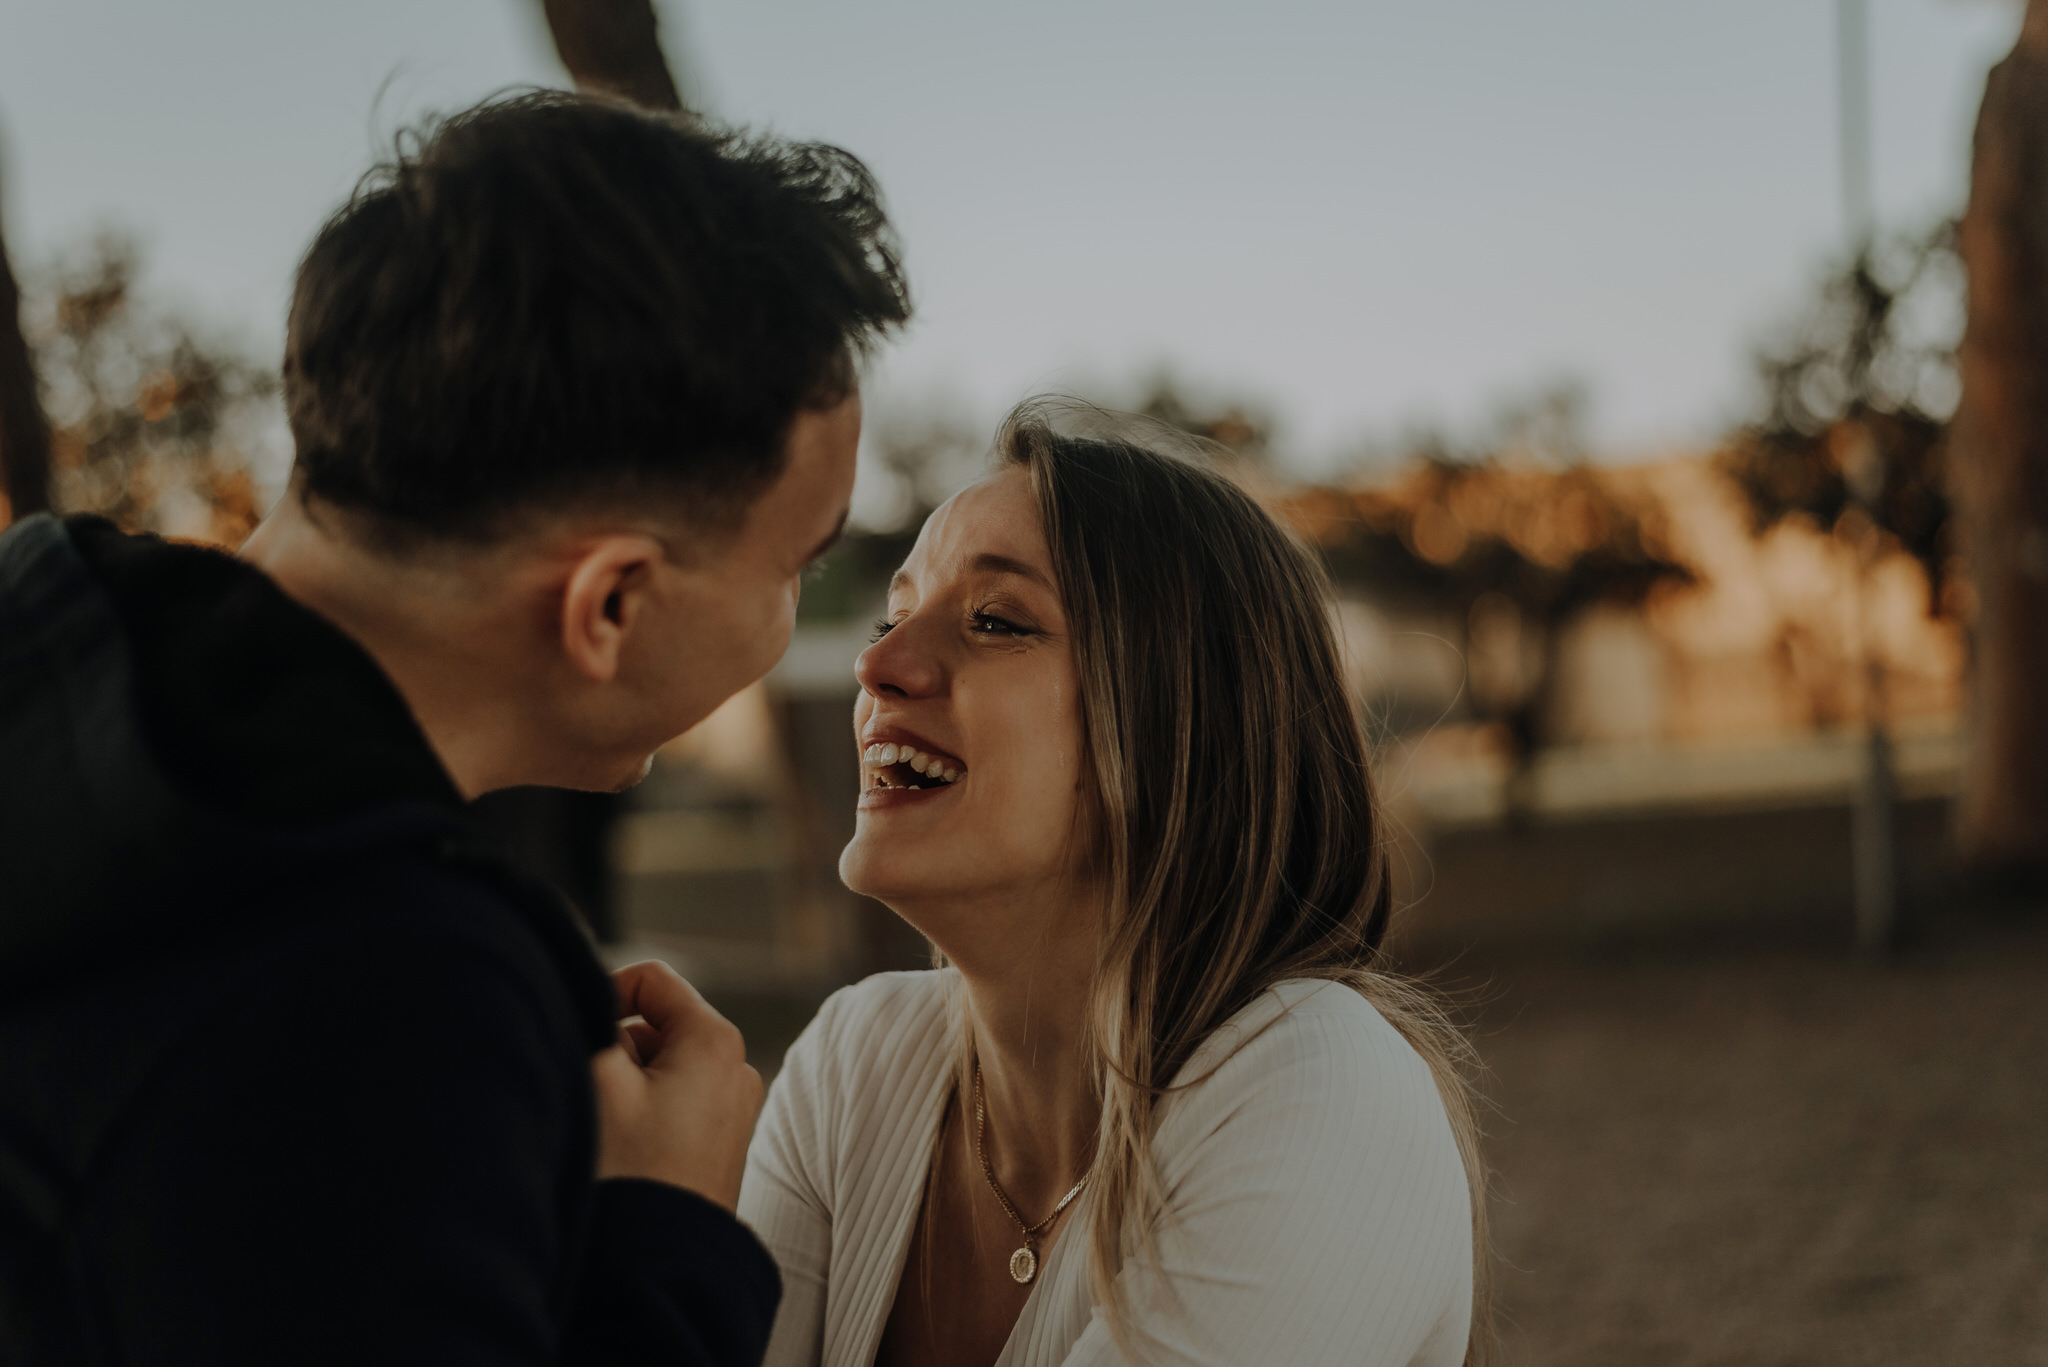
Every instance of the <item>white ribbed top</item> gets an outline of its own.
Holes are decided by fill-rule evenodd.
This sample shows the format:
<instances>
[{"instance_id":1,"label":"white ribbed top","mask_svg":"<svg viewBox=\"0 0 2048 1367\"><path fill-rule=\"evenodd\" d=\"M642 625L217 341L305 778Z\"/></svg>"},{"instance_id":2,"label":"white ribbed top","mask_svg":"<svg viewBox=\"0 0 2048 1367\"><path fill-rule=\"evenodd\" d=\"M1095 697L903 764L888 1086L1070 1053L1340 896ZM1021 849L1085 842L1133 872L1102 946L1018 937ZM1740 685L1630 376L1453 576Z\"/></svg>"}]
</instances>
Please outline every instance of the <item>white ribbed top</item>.
<instances>
[{"instance_id":1,"label":"white ribbed top","mask_svg":"<svg viewBox=\"0 0 2048 1367\"><path fill-rule=\"evenodd\" d=\"M1204 1082L1164 1100L1154 1146L1166 1187L1158 1270L1128 1264L1122 1272L1143 1362L1194 1367L1457 1367L1464 1353L1471 1312L1472 1254L1468 1189L1457 1147L1427 1065L1360 994L1328 981L1292 981L1263 996L1205 1042L1183 1074L1198 1077L1225 1051L1243 1045ZM954 974L948 970L878 975L834 995L791 1049L770 1094L750 1152L738 1213L761 1237L780 1265L785 1288L766 1367L869 1367L880 1344L919 1209L955 1062ZM1106 1367L1123 1361L1087 1293L1089 1199L1084 1194L1050 1252L996 1367Z\"/></svg>"}]
</instances>

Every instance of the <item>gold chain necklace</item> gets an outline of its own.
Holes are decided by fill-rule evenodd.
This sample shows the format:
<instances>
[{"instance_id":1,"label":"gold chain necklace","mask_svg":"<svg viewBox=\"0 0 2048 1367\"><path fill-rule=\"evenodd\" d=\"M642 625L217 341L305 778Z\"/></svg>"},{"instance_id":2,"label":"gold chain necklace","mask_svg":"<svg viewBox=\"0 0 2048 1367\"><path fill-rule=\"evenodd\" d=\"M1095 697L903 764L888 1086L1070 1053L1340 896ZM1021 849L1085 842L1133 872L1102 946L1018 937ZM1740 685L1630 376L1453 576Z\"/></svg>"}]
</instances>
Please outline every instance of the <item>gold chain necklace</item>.
<instances>
[{"instance_id":1,"label":"gold chain necklace","mask_svg":"<svg viewBox=\"0 0 2048 1367\"><path fill-rule=\"evenodd\" d=\"M1081 1191L1089 1175L1085 1172L1049 1215L1035 1225L1027 1225L997 1180L985 1151L986 1114L981 1071L977 1060L974 1072L976 1119L976 1153L987 1181L999 1202L1021 1231L1024 1243L1009 1256L1009 1271L1015 1282L1026 1286L1033 1281L1038 1269L1037 1238L1069 1205Z\"/></svg>"}]
</instances>

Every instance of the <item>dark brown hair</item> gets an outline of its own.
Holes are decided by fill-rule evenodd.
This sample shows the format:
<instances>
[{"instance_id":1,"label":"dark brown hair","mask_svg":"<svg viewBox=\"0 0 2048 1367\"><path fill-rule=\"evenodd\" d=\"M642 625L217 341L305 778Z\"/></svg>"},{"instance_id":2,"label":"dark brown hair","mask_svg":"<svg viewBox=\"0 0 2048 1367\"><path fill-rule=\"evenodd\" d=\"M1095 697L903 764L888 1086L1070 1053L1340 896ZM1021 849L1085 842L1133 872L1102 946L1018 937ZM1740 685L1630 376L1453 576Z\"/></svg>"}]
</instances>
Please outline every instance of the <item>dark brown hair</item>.
<instances>
[{"instance_id":1,"label":"dark brown hair","mask_svg":"<svg viewBox=\"0 0 2048 1367\"><path fill-rule=\"evenodd\" d=\"M1115 1327L1124 1322L1115 1275L1126 1256L1149 1249L1161 1188L1151 1149L1157 1104L1202 1042L1263 992L1288 979L1332 979L1360 991L1430 1065L1465 1162L1472 1199L1476 1300L1467 1363L1488 1357L1486 1201L1468 1043L1431 992L1388 970L1382 948L1393 907L1386 826L1376 799L1363 728L1344 674L1322 565L1250 497L1211 468L1154 449L1123 431L1077 436L1060 429L1091 415L1038 402L1014 412L997 442L1000 460L1030 475L1072 633L1108 904L1090 1026L1103 1091L1101 1135L1093 1172L1092 1282Z\"/></svg>"},{"instance_id":2,"label":"dark brown hair","mask_svg":"<svg viewBox=\"0 0 2048 1367\"><path fill-rule=\"evenodd\" d=\"M284 362L285 398L296 445L295 477L305 494L363 514L393 533L487 537L501 513L578 498L632 496L656 488L689 494L709 509L754 496L780 472L787 429L802 408L831 406L851 391L859 354L910 314L898 250L872 178L859 159L834 147L751 138L598 98L543 91L493 100L406 137L317 235L297 274Z\"/></svg>"}]
</instances>

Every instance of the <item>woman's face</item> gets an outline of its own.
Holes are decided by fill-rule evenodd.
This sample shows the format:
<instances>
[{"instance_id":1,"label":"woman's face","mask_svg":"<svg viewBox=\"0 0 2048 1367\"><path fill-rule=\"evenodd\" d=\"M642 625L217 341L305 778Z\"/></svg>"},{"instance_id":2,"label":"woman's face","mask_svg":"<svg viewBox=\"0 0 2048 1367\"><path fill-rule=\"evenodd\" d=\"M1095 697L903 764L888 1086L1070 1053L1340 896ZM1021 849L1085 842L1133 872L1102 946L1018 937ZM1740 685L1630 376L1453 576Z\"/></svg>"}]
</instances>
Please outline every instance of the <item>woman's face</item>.
<instances>
[{"instance_id":1,"label":"woman's face","mask_svg":"<svg viewBox=\"0 0 2048 1367\"><path fill-rule=\"evenodd\" d=\"M888 903L957 958L957 912L983 922L1008 907L1030 908L1071 889L1089 853L1077 819L1082 809L1083 747L1075 661L1037 506L1026 472L1012 467L960 493L931 516L893 582L880 633L856 664L861 691L853 716L863 778L854 836L841 857L840 871L848 887Z\"/></svg>"}]
</instances>

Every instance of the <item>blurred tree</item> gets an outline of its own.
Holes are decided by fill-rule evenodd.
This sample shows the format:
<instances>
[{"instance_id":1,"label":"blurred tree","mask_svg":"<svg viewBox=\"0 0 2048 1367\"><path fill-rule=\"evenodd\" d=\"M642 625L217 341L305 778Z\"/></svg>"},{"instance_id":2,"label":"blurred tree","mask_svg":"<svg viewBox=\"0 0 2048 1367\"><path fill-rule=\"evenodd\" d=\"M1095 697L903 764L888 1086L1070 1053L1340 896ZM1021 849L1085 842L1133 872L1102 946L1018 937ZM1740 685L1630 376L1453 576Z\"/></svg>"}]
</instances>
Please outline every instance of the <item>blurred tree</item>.
<instances>
[{"instance_id":1,"label":"blurred tree","mask_svg":"<svg viewBox=\"0 0 2048 1367\"><path fill-rule=\"evenodd\" d=\"M608 93L648 109L681 110L686 108L660 42L657 17L651 0L543 0L542 6L558 55L579 88Z\"/></svg>"},{"instance_id":2,"label":"blurred tree","mask_svg":"<svg viewBox=\"0 0 2048 1367\"><path fill-rule=\"evenodd\" d=\"M1538 459L1537 451L1576 452L1584 447L1575 437L1538 446L1511 414L1486 455L1457 455L1439 445L1417 453L1406 474L1389 484L1365 489L1314 488L1281 500L1279 512L1321 548L1338 582L1362 585L1373 597L1448 612L1462 625L1466 647L1466 699L1472 716L1498 725L1509 755L1504 807L1511 825L1530 816L1534 758L1548 742L1558 639L1567 623L1597 605L1639 606L1658 586L1692 583L1693 572L1673 555L1659 510L1625 492L1611 476L1576 457ZM1555 437L1556 404L1531 407Z\"/></svg>"},{"instance_id":3,"label":"blurred tree","mask_svg":"<svg viewBox=\"0 0 2048 1367\"><path fill-rule=\"evenodd\" d=\"M1271 423L1239 403L1217 405L1191 401L1171 375L1162 374L1154 380L1136 411L1143 416L1216 444L1236 459L1254 467L1268 468L1271 458Z\"/></svg>"},{"instance_id":4,"label":"blurred tree","mask_svg":"<svg viewBox=\"0 0 2048 1367\"><path fill-rule=\"evenodd\" d=\"M1721 466L1748 501L1755 532L1796 517L1831 532L1855 551L1861 572L1900 549L1916 558L1930 590L1926 609L1937 616L1954 609L1950 508L1942 471L1949 413L1956 396L1954 302L1960 295L1953 223L1918 237L1881 240L1859 227L1859 246L1847 266L1829 277L1786 344L1762 351L1757 362L1766 398L1764 418L1740 431L1719 457ZM1858 947L1867 954L1886 953L1898 939L1897 797L1884 668L1866 633L1860 671L1865 760L1852 815L1852 858ZM1852 209L1852 223L1868 217ZM1852 204L1867 197L1852 190Z\"/></svg>"},{"instance_id":5,"label":"blurred tree","mask_svg":"<svg viewBox=\"0 0 2048 1367\"><path fill-rule=\"evenodd\" d=\"M863 437L869 453L896 489L896 516L886 520L889 532L901 531L913 539L924 521L941 503L985 471L991 444L988 436L957 400L930 395L909 404L874 405L866 416Z\"/></svg>"},{"instance_id":6,"label":"blurred tree","mask_svg":"<svg viewBox=\"0 0 2048 1367\"><path fill-rule=\"evenodd\" d=\"M48 509L50 433L41 404L36 367L21 324L22 299L3 238L0 234L0 528L10 520Z\"/></svg>"},{"instance_id":7,"label":"blurred tree","mask_svg":"<svg viewBox=\"0 0 2048 1367\"><path fill-rule=\"evenodd\" d=\"M1975 601L1972 629L1972 719L1969 755L1956 811L1958 852L1978 876L2048 886L2048 607L2048 0L2030 0L2015 47L1989 75L1976 127L1970 197L1960 230L1960 248L1968 269L1967 324L1961 348L1962 395L1953 440L1951 491L1956 499Z\"/></svg>"},{"instance_id":8,"label":"blurred tree","mask_svg":"<svg viewBox=\"0 0 2048 1367\"><path fill-rule=\"evenodd\" d=\"M198 537L228 546L240 543L260 515L258 489L246 458L233 436L276 393L276 380L223 345L203 339L188 322L143 300L136 289L138 266L132 247L116 236L103 233L74 258L61 261L50 271L48 297L33 326L53 430L50 502L64 511L100 513L127 527Z\"/></svg>"},{"instance_id":9,"label":"blurred tree","mask_svg":"<svg viewBox=\"0 0 2048 1367\"><path fill-rule=\"evenodd\" d=\"M1949 316L1960 286L1954 224L1945 222L1928 234L1876 243L1824 280L1818 295L1786 340L1759 353L1757 367L1765 398L1763 416L1740 430L1718 458L1721 468L1743 494L1758 533L1789 518L1803 519L1854 542L1875 536L1874 552L1902 549L1922 564L1930 589L1930 613L1953 609L1950 505L1942 471L1948 420L1956 398L1955 340Z\"/></svg>"}]
</instances>

